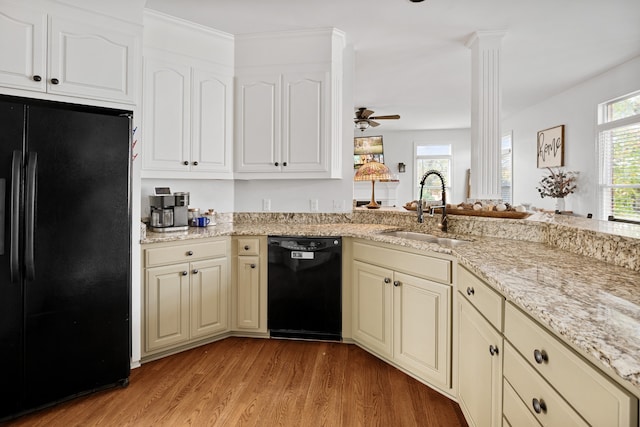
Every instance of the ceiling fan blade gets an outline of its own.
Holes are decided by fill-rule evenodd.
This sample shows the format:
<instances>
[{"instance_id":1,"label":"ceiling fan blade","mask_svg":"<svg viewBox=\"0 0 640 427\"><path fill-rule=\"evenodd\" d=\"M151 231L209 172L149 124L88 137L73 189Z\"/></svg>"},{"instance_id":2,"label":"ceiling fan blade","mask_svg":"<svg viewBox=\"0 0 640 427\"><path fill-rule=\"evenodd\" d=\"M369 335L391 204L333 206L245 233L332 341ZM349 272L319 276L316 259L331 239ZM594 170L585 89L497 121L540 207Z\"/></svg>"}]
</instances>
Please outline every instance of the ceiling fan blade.
<instances>
[{"instance_id":1,"label":"ceiling fan blade","mask_svg":"<svg viewBox=\"0 0 640 427\"><path fill-rule=\"evenodd\" d=\"M371 127L376 127L380 125L380 123L374 121L369 119L368 121Z\"/></svg>"},{"instance_id":2,"label":"ceiling fan blade","mask_svg":"<svg viewBox=\"0 0 640 427\"><path fill-rule=\"evenodd\" d=\"M378 120L391 119L400 119L400 115L384 115L386 116L381 116L370 117L368 118Z\"/></svg>"},{"instance_id":3,"label":"ceiling fan blade","mask_svg":"<svg viewBox=\"0 0 640 427\"><path fill-rule=\"evenodd\" d=\"M356 112L356 118L358 118L367 119L370 115L374 113L373 111L369 110L364 107L360 107Z\"/></svg>"}]
</instances>

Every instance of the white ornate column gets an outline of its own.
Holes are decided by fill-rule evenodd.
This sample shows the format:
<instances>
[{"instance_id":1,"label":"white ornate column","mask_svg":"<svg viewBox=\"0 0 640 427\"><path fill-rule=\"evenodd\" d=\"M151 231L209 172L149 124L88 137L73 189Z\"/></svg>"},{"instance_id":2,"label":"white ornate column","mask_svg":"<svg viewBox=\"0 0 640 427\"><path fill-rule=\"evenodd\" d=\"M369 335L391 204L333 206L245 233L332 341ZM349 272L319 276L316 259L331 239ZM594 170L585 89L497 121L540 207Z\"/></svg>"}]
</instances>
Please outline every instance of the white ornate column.
<instances>
[{"instance_id":1,"label":"white ornate column","mask_svg":"<svg viewBox=\"0 0 640 427\"><path fill-rule=\"evenodd\" d=\"M506 31L478 31L471 36L465 45L472 50L471 120L471 199L501 199L501 57L501 41Z\"/></svg>"}]
</instances>

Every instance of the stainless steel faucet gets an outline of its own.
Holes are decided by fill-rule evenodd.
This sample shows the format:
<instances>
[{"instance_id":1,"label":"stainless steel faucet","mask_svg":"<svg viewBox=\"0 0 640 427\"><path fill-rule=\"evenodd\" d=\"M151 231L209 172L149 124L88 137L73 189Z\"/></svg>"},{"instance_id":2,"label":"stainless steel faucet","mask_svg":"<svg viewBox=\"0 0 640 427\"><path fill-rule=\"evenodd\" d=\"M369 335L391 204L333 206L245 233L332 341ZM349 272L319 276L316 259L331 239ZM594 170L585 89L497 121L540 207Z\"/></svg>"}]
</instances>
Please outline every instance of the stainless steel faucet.
<instances>
[{"instance_id":1,"label":"stainless steel faucet","mask_svg":"<svg viewBox=\"0 0 640 427\"><path fill-rule=\"evenodd\" d=\"M442 217L440 222L438 225L442 232L447 232L446 200L445 193L445 182L444 178L440 172L435 170L428 170L423 176L420 182L420 193L418 201L417 210L418 217L417 219L418 223L424 223L423 200L422 200L424 185L426 180L428 176L432 175L436 175L440 179L441 183L441 195L442 205L430 207L430 216L433 216L434 210L438 208L442 208Z\"/></svg>"}]
</instances>

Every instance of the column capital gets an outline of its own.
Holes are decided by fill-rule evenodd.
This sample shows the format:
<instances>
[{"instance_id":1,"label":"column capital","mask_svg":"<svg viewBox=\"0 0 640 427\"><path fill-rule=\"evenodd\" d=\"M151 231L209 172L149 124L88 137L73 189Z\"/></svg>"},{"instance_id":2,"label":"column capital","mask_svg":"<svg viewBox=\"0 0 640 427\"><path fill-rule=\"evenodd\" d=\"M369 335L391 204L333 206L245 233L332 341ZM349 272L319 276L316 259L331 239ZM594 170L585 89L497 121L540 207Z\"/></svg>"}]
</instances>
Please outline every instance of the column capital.
<instances>
[{"instance_id":1,"label":"column capital","mask_svg":"<svg viewBox=\"0 0 640 427\"><path fill-rule=\"evenodd\" d=\"M469 37L465 43L466 48L472 48L476 45L483 42L494 43L500 43L503 37L507 34L507 30L478 30Z\"/></svg>"}]
</instances>

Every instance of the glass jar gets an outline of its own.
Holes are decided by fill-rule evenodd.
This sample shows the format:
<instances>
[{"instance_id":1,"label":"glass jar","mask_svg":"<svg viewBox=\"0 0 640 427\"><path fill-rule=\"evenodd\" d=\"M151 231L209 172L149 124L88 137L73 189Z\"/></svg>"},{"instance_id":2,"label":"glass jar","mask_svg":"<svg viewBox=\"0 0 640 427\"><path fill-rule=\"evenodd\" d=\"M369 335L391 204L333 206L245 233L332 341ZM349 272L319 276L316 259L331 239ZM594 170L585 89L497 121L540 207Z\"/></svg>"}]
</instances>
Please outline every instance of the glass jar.
<instances>
[{"instance_id":1,"label":"glass jar","mask_svg":"<svg viewBox=\"0 0 640 427\"><path fill-rule=\"evenodd\" d=\"M200 210L197 208L189 208L188 211L188 224L192 226L195 226L194 221L194 219L199 217L200 215Z\"/></svg>"}]
</instances>

